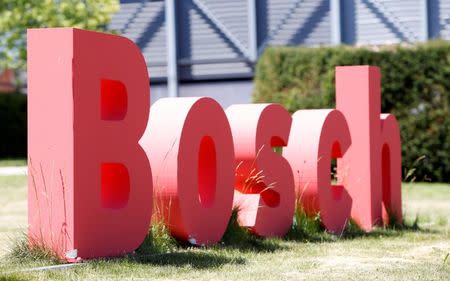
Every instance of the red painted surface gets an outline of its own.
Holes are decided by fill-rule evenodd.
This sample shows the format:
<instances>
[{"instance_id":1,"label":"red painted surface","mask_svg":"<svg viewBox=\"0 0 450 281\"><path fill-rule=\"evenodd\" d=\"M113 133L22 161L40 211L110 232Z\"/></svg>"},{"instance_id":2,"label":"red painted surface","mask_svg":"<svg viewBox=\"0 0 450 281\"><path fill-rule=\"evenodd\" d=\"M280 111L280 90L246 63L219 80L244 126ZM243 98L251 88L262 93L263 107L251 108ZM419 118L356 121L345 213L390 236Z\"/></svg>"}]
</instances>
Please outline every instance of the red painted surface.
<instances>
[{"instance_id":1,"label":"red painted surface","mask_svg":"<svg viewBox=\"0 0 450 281\"><path fill-rule=\"evenodd\" d=\"M273 147L281 147L287 144L292 120L289 112L279 105L271 104L251 104L247 105L233 105L226 110L233 134L235 153L236 172L235 183L235 206L238 210L238 222L260 236L282 236L286 234L292 223L295 201L293 176L288 162L279 154L273 151Z\"/></svg>"},{"instance_id":2,"label":"red painted surface","mask_svg":"<svg viewBox=\"0 0 450 281\"><path fill-rule=\"evenodd\" d=\"M145 153L138 143L146 127L149 111L149 83L146 64L137 46L129 40L123 37L67 28L57 29L33 29L28 31L28 131L29 177L29 237L50 246L62 256L67 250L77 249L78 255L83 258L120 255L134 250L139 246L148 232L152 207L152 182L150 166ZM104 86L104 81L114 81L109 88ZM114 96L113 101L109 100L105 95ZM111 114L103 114L105 107Z\"/></svg>"},{"instance_id":3,"label":"red painted surface","mask_svg":"<svg viewBox=\"0 0 450 281\"><path fill-rule=\"evenodd\" d=\"M296 194L301 208L309 215L313 216L319 212L323 224L328 231L335 233L342 233L350 217L352 200L342 182L338 181L337 185L330 185L330 173L331 159L341 158L346 152L351 143L350 133L344 116L338 110L321 109L323 110L300 110L293 114L293 123L288 145L282 153L288 159L294 175Z\"/></svg>"},{"instance_id":4,"label":"red painted surface","mask_svg":"<svg viewBox=\"0 0 450 281\"><path fill-rule=\"evenodd\" d=\"M352 143L339 164L342 168L338 173L353 200L352 211L352 217L364 230L369 230L375 225L382 224L383 201L401 220L401 158L399 130L396 120L391 117L380 115L381 99L380 68L371 66L346 66L336 68L336 107L344 114L350 130ZM388 151L383 153L384 144L388 147Z\"/></svg>"},{"instance_id":5,"label":"red painted surface","mask_svg":"<svg viewBox=\"0 0 450 281\"><path fill-rule=\"evenodd\" d=\"M400 132L395 116L380 113L380 70L370 66L338 67L336 71L336 91L337 109L299 110L293 117L281 106L273 104L233 105L224 112L217 102L209 98L165 98L155 103L149 116L150 100L147 66L137 46L128 39L118 36L67 28L33 29L28 31L28 129L29 179L28 202L30 243L43 243L64 257L68 251L76 250L79 258L118 256L135 250L147 235L153 208L155 217L167 225L174 236L197 245L214 244L220 240L227 227L233 205L239 209L238 222L259 236L283 236L291 226L296 197L309 216L319 213L325 228L332 233L341 233L350 217L368 231L376 224L387 223L393 214L399 222L402 218ZM330 185L330 165L333 158L338 158L338 184ZM273 147L286 146L282 155L274 152ZM79 260L70 256L70 261Z\"/></svg>"},{"instance_id":6,"label":"red painted surface","mask_svg":"<svg viewBox=\"0 0 450 281\"><path fill-rule=\"evenodd\" d=\"M130 181L129 174L127 168L123 164L117 163L101 163L101 203L103 208L118 209L125 207L128 203L130 190Z\"/></svg>"},{"instance_id":7,"label":"red painted surface","mask_svg":"<svg viewBox=\"0 0 450 281\"><path fill-rule=\"evenodd\" d=\"M125 118L127 111L128 106L127 93L125 85L121 82L116 80L102 79L101 82L101 120L121 120Z\"/></svg>"},{"instance_id":8,"label":"red painted surface","mask_svg":"<svg viewBox=\"0 0 450 281\"><path fill-rule=\"evenodd\" d=\"M381 153L382 157L381 161L382 171L382 206L383 224L389 224L389 217L394 216L398 223L402 223L402 218L401 181L402 177L401 172L401 146L400 131L398 123L394 115L390 114L381 114Z\"/></svg>"}]
</instances>

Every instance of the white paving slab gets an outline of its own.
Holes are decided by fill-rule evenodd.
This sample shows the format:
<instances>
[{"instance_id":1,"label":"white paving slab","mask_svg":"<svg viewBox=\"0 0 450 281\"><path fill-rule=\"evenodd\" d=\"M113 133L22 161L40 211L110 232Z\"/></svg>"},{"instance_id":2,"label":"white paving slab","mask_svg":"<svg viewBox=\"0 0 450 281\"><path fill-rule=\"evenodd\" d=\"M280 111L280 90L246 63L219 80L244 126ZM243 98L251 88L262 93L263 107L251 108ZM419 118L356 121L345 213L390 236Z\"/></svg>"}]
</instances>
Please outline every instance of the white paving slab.
<instances>
[{"instance_id":1,"label":"white paving slab","mask_svg":"<svg viewBox=\"0 0 450 281\"><path fill-rule=\"evenodd\" d=\"M0 167L0 176L4 176L19 175L27 175L27 166L16 166L14 167Z\"/></svg>"}]
</instances>

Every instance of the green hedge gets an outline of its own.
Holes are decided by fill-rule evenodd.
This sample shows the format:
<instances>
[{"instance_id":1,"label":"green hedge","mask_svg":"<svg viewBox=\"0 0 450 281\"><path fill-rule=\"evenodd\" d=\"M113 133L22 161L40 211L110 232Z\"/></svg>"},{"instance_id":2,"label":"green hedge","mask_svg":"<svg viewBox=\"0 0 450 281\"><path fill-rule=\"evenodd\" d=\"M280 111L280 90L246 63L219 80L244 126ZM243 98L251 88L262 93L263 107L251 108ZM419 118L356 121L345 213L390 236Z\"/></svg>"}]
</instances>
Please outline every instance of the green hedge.
<instances>
[{"instance_id":1,"label":"green hedge","mask_svg":"<svg viewBox=\"0 0 450 281\"><path fill-rule=\"evenodd\" d=\"M0 94L0 158L26 158L27 152L27 96L19 93L9 94Z\"/></svg>"},{"instance_id":2,"label":"green hedge","mask_svg":"<svg viewBox=\"0 0 450 281\"><path fill-rule=\"evenodd\" d=\"M394 113L400 122L402 141L402 150L404 177L410 169L415 168L414 175L417 180L450 181L450 42L439 41L413 46L397 46L369 48L343 47L329 48L300 48L296 47L268 48L259 61L256 70L253 100L259 102L276 102L282 104L292 112L302 108L327 108L334 107L334 67L341 65L371 65L380 66L382 73L382 112Z\"/></svg>"}]
</instances>

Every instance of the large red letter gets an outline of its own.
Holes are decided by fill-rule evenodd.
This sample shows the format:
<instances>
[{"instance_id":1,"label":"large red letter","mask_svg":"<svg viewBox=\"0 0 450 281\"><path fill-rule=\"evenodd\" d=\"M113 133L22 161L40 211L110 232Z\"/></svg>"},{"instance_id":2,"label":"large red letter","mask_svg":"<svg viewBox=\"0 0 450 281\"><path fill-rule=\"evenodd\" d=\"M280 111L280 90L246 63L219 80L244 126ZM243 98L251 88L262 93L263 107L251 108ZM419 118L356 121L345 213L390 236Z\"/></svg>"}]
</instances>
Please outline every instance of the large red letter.
<instances>
[{"instance_id":1,"label":"large red letter","mask_svg":"<svg viewBox=\"0 0 450 281\"><path fill-rule=\"evenodd\" d=\"M225 113L218 103L209 98L167 98L158 100L153 106L146 132L141 142L150 160L154 173L155 201L157 216L162 219L176 237L196 245L212 244L219 241L226 229L231 214L233 197L233 177L234 173L233 162L234 156L231 132Z\"/></svg>"},{"instance_id":2,"label":"large red letter","mask_svg":"<svg viewBox=\"0 0 450 281\"><path fill-rule=\"evenodd\" d=\"M132 251L140 245L148 231L152 207L152 182L149 162L138 142L145 129L149 112L149 82L146 64L137 46L128 39L118 36L67 28L28 30L28 96L29 212L29 236L32 243L44 243L62 256L68 251L77 252L79 257L86 258L120 255Z\"/></svg>"},{"instance_id":3,"label":"large red letter","mask_svg":"<svg viewBox=\"0 0 450 281\"><path fill-rule=\"evenodd\" d=\"M383 203L382 207L383 217L383 224L389 224L389 218L395 218L397 223L401 223L402 221L401 181L401 149L400 132L397 120L392 114L381 114L381 153L382 157L381 161L382 167L382 199Z\"/></svg>"},{"instance_id":4,"label":"large red letter","mask_svg":"<svg viewBox=\"0 0 450 281\"><path fill-rule=\"evenodd\" d=\"M342 233L350 216L352 201L339 178L338 185L330 185L330 172L331 158L339 158L344 155L351 142L350 134L343 114L336 110L322 109L324 110L299 110L293 116L293 122L288 144L283 153L290 164L294 175L297 198L308 215L314 215L320 212L322 223L328 231L335 233ZM338 169L342 168L338 164Z\"/></svg>"},{"instance_id":5,"label":"large red letter","mask_svg":"<svg viewBox=\"0 0 450 281\"><path fill-rule=\"evenodd\" d=\"M344 168L338 176L344 179L345 185L353 201L352 216L359 225L366 230L370 230L374 224L381 223L381 169L380 162L381 156L380 149L380 108L381 104L380 97L380 72L377 67L365 66L354 66L350 67L336 67L336 108L343 113L347 121L351 133L352 143L340 163Z\"/></svg>"},{"instance_id":6,"label":"large red letter","mask_svg":"<svg viewBox=\"0 0 450 281\"><path fill-rule=\"evenodd\" d=\"M258 235L265 236L280 236L285 235L291 225L295 206L295 200L293 176L287 160L277 153L273 151L273 147L286 146L288 138L292 120L288 111L278 105L272 104L251 104L249 105L233 105L226 110L233 133L236 163L235 194L235 205L238 209L238 220L241 225L249 228Z\"/></svg>"},{"instance_id":7,"label":"large red letter","mask_svg":"<svg viewBox=\"0 0 450 281\"><path fill-rule=\"evenodd\" d=\"M338 172L353 199L352 216L363 229L370 230L374 224L382 224L382 203L384 202L386 208L401 221L401 182L400 141L398 125L393 117L380 116L381 99L380 90L380 80L381 76L379 68L371 66L347 66L336 68L336 106L345 116L351 133L352 143L342 160L344 169Z\"/></svg>"}]
</instances>

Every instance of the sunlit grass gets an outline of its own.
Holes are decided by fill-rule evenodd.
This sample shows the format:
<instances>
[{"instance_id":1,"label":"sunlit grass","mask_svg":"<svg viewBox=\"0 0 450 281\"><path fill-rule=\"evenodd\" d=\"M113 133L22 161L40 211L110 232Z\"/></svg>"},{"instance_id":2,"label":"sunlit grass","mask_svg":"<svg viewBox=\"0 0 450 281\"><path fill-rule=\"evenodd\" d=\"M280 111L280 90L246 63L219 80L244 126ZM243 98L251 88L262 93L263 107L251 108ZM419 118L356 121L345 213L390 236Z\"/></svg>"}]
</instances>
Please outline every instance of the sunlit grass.
<instances>
[{"instance_id":1,"label":"sunlit grass","mask_svg":"<svg viewBox=\"0 0 450 281\"><path fill-rule=\"evenodd\" d=\"M171 237L166 227L161 224L154 224L141 247L133 253L121 258L85 261L84 265L62 270L23 272L21 270L59 263L44 252L30 253L22 234L26 225L26 176L21 176L0 177L0 235L4 255L0 262L0 280L156 280L160 279L181 280L191 279L210 280L278 280L282 279L307 280L447 280L450 275L450 240L448 220L450 216L450 185L420 183L404 184L403 195L405 217L404 224L390 227L379 227L367 234L351 222L340 236L327 234L320 224L320 216L308 217L298 208L293 225L286 238L268 239L258 238L237 224L237 213L234 211L225 234L221 242L212 247L194 247L180 243ZM16 244L5 245L6 238L11 238ZM18 227L10 227L15 222L19 223ZM13 249L14 255L7 255Z\"/></svg>"},{"instance_id":2,"label":"sunlit grass","mask_svg":"<svg viewBox=\"0 0 450 281\"><path fill-rule=\"evenodd\" d=\"M18 166L26 166L27 164L27 160L24 158L21 158L17 159L0 159L0 167Z\"/></svg>"}]
</instances>

